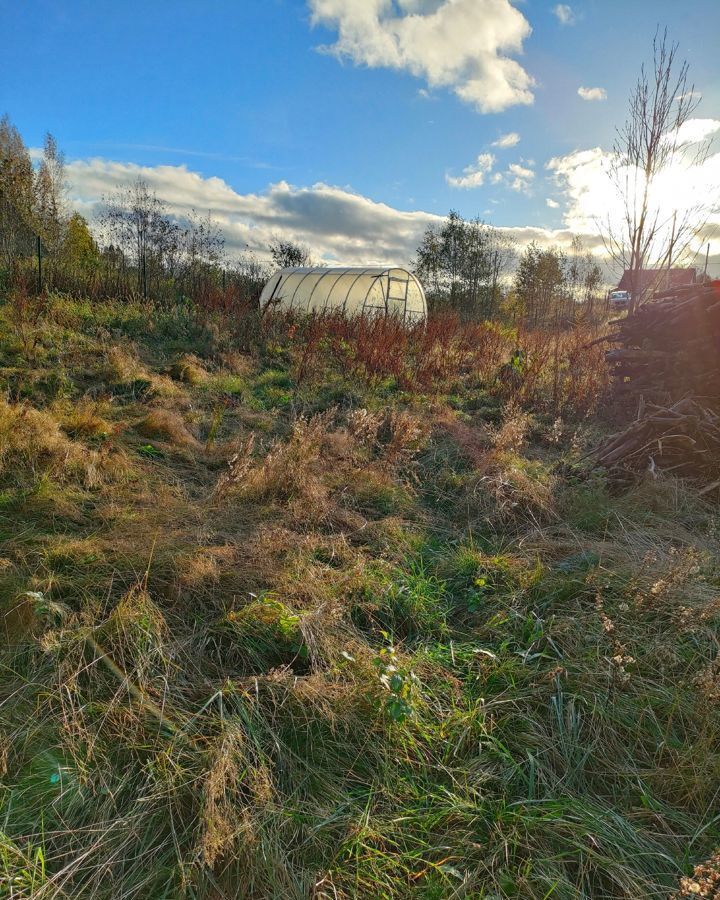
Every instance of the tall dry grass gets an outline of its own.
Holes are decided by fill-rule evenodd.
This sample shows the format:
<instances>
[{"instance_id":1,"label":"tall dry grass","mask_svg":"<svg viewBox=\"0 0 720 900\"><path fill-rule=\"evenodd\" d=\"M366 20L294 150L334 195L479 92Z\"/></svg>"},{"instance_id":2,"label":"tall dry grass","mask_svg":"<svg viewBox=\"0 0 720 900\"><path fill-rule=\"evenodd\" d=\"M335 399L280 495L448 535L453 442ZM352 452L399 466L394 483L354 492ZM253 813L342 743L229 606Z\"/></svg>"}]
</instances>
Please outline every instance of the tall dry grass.
<instances>
[{"instance_id":1,"label":"tall dry grass","mask_svg":"<svg viewBox=\"0 0 720 900\"><path fill-rule=\"evenodd\" d=\"M215 900L221 898L527 897L531 900L643 900L714 885L720 758L717 511L689 485L667 475L621 493L578 462L587 416L603 392L600 354L581 350L590 332L527 333L439 318L408 332L389 322L272 318L254 331L251 352L238 356L238 333L223 330L201 348L185 322L118 304L75 304L64 297L39 328L37 364L22 355L22 341L0 321L0 376L18 401L0 404L0 896L14 900Z\"/></svg>"}]
</instances>

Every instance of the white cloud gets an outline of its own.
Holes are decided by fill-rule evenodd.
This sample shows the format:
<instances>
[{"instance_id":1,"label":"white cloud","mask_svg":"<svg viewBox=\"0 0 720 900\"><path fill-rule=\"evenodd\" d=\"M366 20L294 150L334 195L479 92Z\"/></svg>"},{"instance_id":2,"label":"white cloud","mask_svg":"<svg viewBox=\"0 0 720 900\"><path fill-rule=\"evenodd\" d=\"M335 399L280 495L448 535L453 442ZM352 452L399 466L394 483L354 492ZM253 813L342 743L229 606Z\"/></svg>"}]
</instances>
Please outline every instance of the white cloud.
<instances>
[{"instance_id":1,"label":"white cloud","mask_svg":"<svg viewBox=\"0 0 720 900\"><path fill-rule=\"evenodd\" d=\"M142 177L167 203L172 213L182 219L192 208L203 214L209 210L221 226L226 238L227 255L231 260L248 248L266 261L268 243L277 235L309 245L314 255L332 264L406 264L412 260L426 227L443 221L444 217L423 211L403 211L365 197L349 189L320 183L309 187L297 187L282 181L268 185L263 192L242 194L218 177L206 177L183 166L146 166L100 159L70 161L67 170L72 205L92 222L95 218L101 197ZM543 247L555 246L569 247L573 236L567 228L555 230L519 226L500 229L517 241L520 249L532 241ZM602 248L600 239L594 231L584 238L591 249Z\"/></svg>"},{"instance_id":2,"label":"white cloud","mask_svg":"<svg viewBox=\"0 0 720 900\"><path fill-rule=\"evenodd\" d=\"M466 189L478 187L482 185L484 181L485 175L491 171L495 161L494 155L489 153L479 154L474 164L467 166L463 169L463 175L455 177L446 174L446 181L450 186L455 188Z\"/></svg>"},{"instance_id":3,"label":"white cloud","mask_svg":"<svg viewBox=\"0 0 720 900\"><path fill-rule=\"evenodd\" d=\"M492 143L492 146L499 148L511 148L517 145L520 140L520 135L514 131L509 133L505 134Z\"/></svg>"},{"instance_id":4,"label":"white cloud","mask_svg":"<svg viewBox=\"0 0 720 900\"><path fill-rule=\"evenodd\" d=\"M606 89L599 87L594 87L590 88L582 86L578 88L577 94L585 101L603 101L607 99L607 94Z\"/></svg>"},{"instance_id":5,"label":"white cloud","mask_svg":"<svg viewBox=\"0 0 720 900\"><path fill-rule=\"evenodd\" d=\"M577 20L576 16L572 8L566 4L558 4L553 8L553 12L562 26L563 25L574 25Z\"/></svg>"},{"instance_id":6,"label":"white cloud","mask_svg":"<svg viewBox=\"0 0 720 900\"><path fill-rule=\"evenodd\" d=\"M713 254L720 253L720 152L708 155L706 159L697 161L692 152L685 154L681 148L667 168L658 175L650 199L651 219L658 215L659 238L655 246L666 246L674 216L677 223L690 222L707 217L707 224L702 227L691 243L692 252L701 252L704 241L711 240ZM549 160L547 166L565 196L564 224L569 230L581 233L622 233L627 205L614 186L610 173L614 158L612 153L598 148L578 151ZM626 182L640 194L644 183L641 175L628 170ZM694 130L694 134L711 133L711 125L707 124ZM708 120L716 122L712 132L720 130L720 120Z\"/></svg>"},{"instance_id":7,"label":"white cloud","mask_svg":"<svg viewBox=\"0 0 720 900\"><path fill-rule=\"evenodd\" d=\"M506 178L510 189L517 192L530 193L530 182L535 178L535 173L532 169L513 162L508 167Z\"/></svg>"},{"instance_id":8,"label":"white cloud","mask_svg":"<svg viewBox=\"0 0 720 900\"><path fill-rule=\"evenodd\" d=\"M357 65L408 71L434 88L449 88L461 99L484 113L499 112L515 104L532 104L534 80L512 56L522 53L523 42L531 33L530 25L520 11L508 0L396 0L395 4L388 0L308 0L313 24L337 30L337 41L321 49L340 58L347 58Z\"/></svg>"},{"instance_id":9,"label":"white cloud","mask_svg":"<svg viewBox=\"0 0 720 900\"><path fill-rule=\"evenodd\" d=\"M524 167L519 164L514 163L509 165L508 170L510 173L520 178L529 180L535 178L535 172L531 169Z\"/></svg>"},{"instance_id":10,"label":"white cloud","mask_svg":"<svg viewBox=\"0 0 720 900\"><path fill-rule=\"evenodd\" d=\"M509 164L506 170L502 172L494 172L491 177L490 180L493 185L503 185L514 191L529 194L531 193L531 185L536 174L532 167L535 163L531 160L520 160L526 164L514 163Z\"/></svg>"},{"instance_id":11,"label":"white cloud","mask_svg":"<svg viewBox=\"0 0 720 900\"><path fill-rule=\"evenodd\" d=\"M677 138L677 146L686 146L704 141L716 134L720 129L720 120L708 118L691 118L684 122L678 131Z\"/></svg>"},{"instance_id":12,"label":"white cloud","mask_svg":"<svg viewBox=\"0 0 720 900\"><path fill-rule=\"evenodd\" d=\"M362 196L350 190L321 183L308 187L297 187L282 181L271 184L261 193L241 194L220 178L203 176L183 166L140 166L130 163L93 159L68 163L67 170L72 205L91 220L95 218L100 198L141 177L167 203L173 215L182 218L194 209L203 214L209 210L223 229L229 258L237 257L245 248L267 258L267 247L275 234L310 245L316 256L346 264L363 263L369 264L406 263L411 259L426 227L442 218L426 212L405 212Z\"/></svg>"},{"instance_id":13,"label":"white cloud","mask_svg":"<svg viewBox=\"0 0 720 900\"><path fill-rule=\"evenodd\" d=\"M691 90L678 96L674 99L678 102L685 99L691 99L698 104L702 99L702 95L699 91L695 90Z\"/></svg>"},{"instance_id":14,"label":"white cloud","mask_svg":"<svg viewBox=\"0 0 720 900\"><path fill-rule=\"evenodd\" d=\"M555 209L559 208L560 204L556 201L555 200L550 198L546 198L546 204L549 208L554 209Z\"/></svg>"}]
</instances>

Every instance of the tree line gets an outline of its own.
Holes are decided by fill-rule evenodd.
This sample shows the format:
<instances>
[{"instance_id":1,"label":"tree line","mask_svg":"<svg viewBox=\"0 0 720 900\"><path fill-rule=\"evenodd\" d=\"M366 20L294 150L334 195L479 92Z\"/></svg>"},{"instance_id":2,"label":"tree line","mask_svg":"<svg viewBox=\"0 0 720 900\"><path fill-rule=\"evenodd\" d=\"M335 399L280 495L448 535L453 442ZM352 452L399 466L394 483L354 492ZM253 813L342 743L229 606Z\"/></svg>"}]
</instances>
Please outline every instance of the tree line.
<instances>
[{"instance_id":1,"label":"tree line","mask_svg":"<svg viewBox=\"0 0 720 900\"><path fill-rule=\"evenodd\" d=\"M585 249L579 237L573 238L569 253L557 247L541 248L533 242L520 252L516 241L505 232L477 219L467 220L452 210L442 224L428 227L417 252L416 270L425 286L430 303L435 309L449 308L467 318L502 319L525 323L534 327L573 323L579 314L592 315L604 312L604 304L598 304L602 286L601 269L590 252Z\"/></svg>"},{"instance_id":2,"label":"tree line","mask_svg":"<svg viewBox=\"0 0 720 900\"><path fill-rule=\"evenodd\" d=\"M6 115L0 119L0 291L17 285L29 289L57 290L92 297L143 297L164 303L190 300L204 307L253 303L272 270L250 252L229 260L220 224L209 215L192 210L180 217L140 178L102 198L92 229L81 213L71 210L68 199L64 157L52 135L48 134L36 165L19 132ZM267 249L276 266L309 264L310 249L275 237Z\"/></svg>"},{"instance_id":3,"label":"tree line","mask_svg":"<svg viewBox=\"0 0 720 900\"><path fill-rule=\"evenodd\" d=\"M272 268L248 252L230 261L221 227L210 215L191 211L180 217L141 179L118 188L102 199L93 229L79 212L71 211L67 196L64 156L49 133L36 165L17 128L5 116L0 122L0 287L22 283L33 289L42 275L39 287L95 297L145 297L164 304L189 300L204 309L255 303ZM577 239L568 253L554 247L541 249L532 243L522 253L508 234L477 219L466 219L452 210L442 224L428 227L417 250L414 268L425 286L432 309L453 311L465 318L502 318L537 326L572 322L580 310L591 310L601 287L600 269ZM268 255L275 267L318 265L309 247L277 236L268 246Z\"/></svg>"},{"instance_id":4,"label":"tree line","mask_svg":"<svg viewBox=\"0 0 720 900\"><path fill-rule=\"evenodd\" d=\"M37 286L96 296L143 296L165 303L188 298L204 307L255 302L270 271L250 253L228 262L221 227L209 216L192 211L180 219L141 179L103 199L99 218L93 231L79 212L70 212L67 200L64 158L51 134L47 135L36 165L18 130L5 115L0 121L0 288L37 279ZM677 58L678 45L669 41L667 31L656 31L650 65L641 67L640 76L630 95L628 119L618 131L611 160L609 188L615 192L625 212L620 221L598 222L608 258L629 275L633 306L651 292L643 273L650 268L659 278L677 262L693 260L714 200L705 196L668 199L658 187L674 167L700 167L708 158L710 139L683 137L700 100L688 78L688 63ZM568 250L531 244L521 251L505 231L452 211L444 221L425 230L414 263L434 309L450 309L465 317L501 318L534 326L557 325L574 321L580 313L592 316L601 311L602 276L599 264L576 237ZM313 264L310 248L277 237L267 249L274 264L281 267Z\"/></svg>"}]
</instances>

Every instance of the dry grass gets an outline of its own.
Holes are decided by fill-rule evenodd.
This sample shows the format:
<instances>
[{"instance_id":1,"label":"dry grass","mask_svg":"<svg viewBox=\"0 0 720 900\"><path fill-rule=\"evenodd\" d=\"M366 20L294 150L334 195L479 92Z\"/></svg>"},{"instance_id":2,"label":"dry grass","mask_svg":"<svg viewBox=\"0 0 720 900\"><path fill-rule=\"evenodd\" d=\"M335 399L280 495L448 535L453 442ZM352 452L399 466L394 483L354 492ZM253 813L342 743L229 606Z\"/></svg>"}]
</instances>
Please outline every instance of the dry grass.
<instances>
[{"instance_id":1,"label":"dry grass","mask_svg":"<svg viewBox=\"0 0 720 900\"><path fill-rule=\"evenodd\" d=\"M0 400L0 480L20 488L27 488L44 480L48 486L54 481L60 483L80 483L92 489L107 479L116 480L124 477L127 471L126 453L112 445L104 446L97 450L89 450L82 444L69 438L61 427L61 422L51 413L35 409L25 404L11 404ZM105 427L106 423L95 416L81 410L76 420L71 415L70 420L90 428Z\"/></svg>"},{"instance_id":2,"label":"dry grass","mask_svg":"<svg viewBox=\"0 0 720 900\"><path fill-rule=\"evenodd\" d=\"M0 897L138 900L142 898L505 897L640 900L713 887L720 740L717 634L720 617L716 511L691 485L666 476L619 493L578 465L584 417L602 388L588 369L549 356L540 336L511 334L494 326L430 325L424 334L312 321L295 327L279 321L252 361L217 357L202 368L242 378L242 389L214 374L198 383L161 376L168 350L153 333L121 366L88 398L81 393L94 371L72 370L62 396L48 399L32 366L23 375L24 404L0 403L0 766ZM529 361L515 380L499 376L517 339L545 364L540 371ZM213 448L200 444L220 398L224 412ZM151 452L125 424L136 422L158 445ZM67 330L88 320L85 314L62 319ZM104 358L90 328L82 340Z\"/></svg>"},{"instance_id":3,"label":"dry grass","mask_svg":"<svg viewBox=\"0 0 720 900\"><path fill-rule=\"evenodd\" d=\"M105 350L101 374L108 382L122 384L142 379L147 379L148 374L138 355L137 349L130 343L111 346Z\"/></svg>"},{"instance_id":4,"label":"dry grass","mask_svg":"<svg viewBox=\"0 0 720 900\"><path fill-rule=\"evenodd\" d=\"M63 429L70 437L83 439L92 438L100 438L108 436L112 432L113 427L106 417L109 411L108 405L88 398L83 398L68 409L59 412L60 421Z\"/></svg>"},{"instance_id":5,"label":"dry grass","mask_svg":"<svg viewBox=\"0 0 720 900\"><path fill-rule=\"evenodd\" d=\"M246 377L251 375L256 370L256 361L248 354L232 350L220 354L220 359L225 370L237 376Z\"/></svg>"},{"instance_id":6,"label":"dry grass","mask_svg":"<svg viewBox=\"0 0 720 900\"><path fill-rule=\"evenodd\" d=\"M172 364L169 370L169 374L174 378L189 385L196 386L204 382L207 378L208 374L201 362L196 356L190 354L186 354Z\"/></svg>"},{"instance_id":7,"label":"dry grass","mask_svg":"<svg viewBox=\"0 0 720 900\"><path fill-rule=\"evenodd\" d=\"M199 443L196 437L191 433L180 414L168 409L157 408L150 410L140 423L136 426L136 430L145 437L166 442L179 447L198 447Z\"/></svg>"}]
</instances>

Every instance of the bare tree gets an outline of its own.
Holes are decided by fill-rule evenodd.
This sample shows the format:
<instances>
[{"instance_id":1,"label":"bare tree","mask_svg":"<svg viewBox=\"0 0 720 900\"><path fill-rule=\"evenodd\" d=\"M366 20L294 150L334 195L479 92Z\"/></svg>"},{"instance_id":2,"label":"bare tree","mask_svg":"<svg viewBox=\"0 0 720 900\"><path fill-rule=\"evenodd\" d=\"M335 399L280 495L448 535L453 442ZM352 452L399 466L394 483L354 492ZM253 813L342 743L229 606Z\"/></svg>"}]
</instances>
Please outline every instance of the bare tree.
<instances>
[{"instance_id":1,"label":"bare tree","mask_svg":"<svg viewBox=\"0 0 720 900\"><path fill-rule=\"evenodd\" d=\"M187 225L182 235L183 251L182 281L190 296L197 298L204 296L220 270L223 260L225 240L220 226L211 216L209 212L202 218L193 210L187 218Z\"/></svg>"},{"instance_id":2,"label":"bare tree","mask_svg":"<svg viewBox=\"0 0 720 900\"><path fill-rule=\"evenodd\" d=\"M614 145L610 176L623 204L622 223L607 222L604 229L607 248L616 264L629 272L633 307L641 301L648 287L642 273L644 269L653 268L663 271L686 252L707 213L702 199L679 208L658 190L658 178L673 166L701 165L707 157L709 142L691 142L683 139L681 131L697 107L699 101L688 81L689 63L677 59L678 43L668 43L667 30L657 32L653 41L653 60L649 71L643 63L638 80L630 96L628 120L618 131Z\"/></svg>"},{"instance_id":3,"label":"bare tree","mask_svg":"<svg viewBox=\"0 0 720 900\"><path fill-rule=\"evenodd\" d=\"M153 272L159 274L177 256L182 237L181 229L175 221L170 218L166 205L149 187L145 181L138 179L130 186L122 188L103 200L101 223L108 241L133 260L136 266L137 291L146 295Z\"/></svg>"},{"instance_id":4,"label":"bare tree","mask_svg":"<svg viewBox=\"0 0 720 900\"><path fill-rule=\"evenodd\" d=\"M502 293L501 284L502 279L511 269L517 257L517 248L515 239L496 228L491 228L489 241L490 261L490 282L488 286L485 315L489 318L496 316L499 310Z\"/></svg>"},{"instance_id":5,"label":"bare tree","mask_svg":"<svg viewBox=\"0 0 720 900\"><path fill-rule=\"evenodd\" d=\"M253 307L259 307L259 301L263 286L272 273L268 266L260 261L252 251L246 250L235 261L231 274L231 281L237 288L240 296L244 302Z\"/></svg>"},{"instance_id":6,"label":"bare tree","mask_svg":"<svg viewBox=\"0 0 720 900\"><path fill-rule=\"evenodd\" d=\"M602 272L591 252L585 248L582 238L578 235L574 235L571 242L571 247L566 259L565 272L567 307L565 313L568 318L574 319L578 311L591 319L594 314L594 304L599 294L602 281Z\"/></svg>"}]
</instances>

